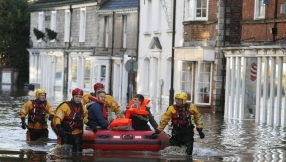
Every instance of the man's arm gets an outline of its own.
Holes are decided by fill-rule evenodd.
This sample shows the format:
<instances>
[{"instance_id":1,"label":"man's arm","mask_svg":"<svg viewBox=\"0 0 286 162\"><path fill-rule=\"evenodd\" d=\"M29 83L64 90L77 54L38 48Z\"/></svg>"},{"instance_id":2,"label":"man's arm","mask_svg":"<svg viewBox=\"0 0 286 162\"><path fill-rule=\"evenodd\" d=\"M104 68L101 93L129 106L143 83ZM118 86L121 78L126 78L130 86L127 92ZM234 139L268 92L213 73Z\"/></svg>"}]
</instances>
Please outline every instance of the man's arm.
<instances>
[{"instance_id":1,"label":"man's arm","mask_svg":"<svg viewBox=\"0 0 286 162\"><path fill-rule=\"evenodd\" d=\"M157 129L158 125L155 119L154 120L154 116L151 114L150 109L149 107L146 107L146 109L149 113L148 117L149 119L150 124L151 124L154 129Z\"/></svg>"},{"instance_id":2,"label":"man's arm","mask_svg":"<svg viewBox=\"0 0 286 162\"><path fill-rule=\"evenodd\" d=\"M99 103L95 103L93 104L92 104L90 108L93 109L94 114L100 124L103 128L107 128L109 125L104 117L102 112L102 108L101 105L97 104Z\"/></svg>"}]
</instances>

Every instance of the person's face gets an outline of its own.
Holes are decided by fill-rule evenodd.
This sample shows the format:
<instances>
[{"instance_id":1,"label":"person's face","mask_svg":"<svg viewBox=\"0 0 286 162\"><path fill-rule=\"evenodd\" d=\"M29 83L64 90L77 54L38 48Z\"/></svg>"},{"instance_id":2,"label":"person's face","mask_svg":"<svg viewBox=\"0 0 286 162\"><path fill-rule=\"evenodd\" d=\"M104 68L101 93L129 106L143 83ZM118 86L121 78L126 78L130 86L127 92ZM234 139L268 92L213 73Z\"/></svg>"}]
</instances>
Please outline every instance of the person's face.
<instances>
[{"instance_id":1,"label":"person's face","mask_svg":"<svg viewBox=\"0 0 286 162\"><path fill-rule=\"evenodd\" d=\"M97 88L95 92L95 93L100 90L102 90L103 92L104 88Z\"/></svg>"},{"instance_id":2,"label":"person's face","mask_svg":"<svg viewBox=\"0 0 286 162\"><path fill-rule=\"evenodd\" d=\"M135 108L139 108L141 104L141 101L139 101L139 98L134 98L134 103L132 107Z\"/></svg>"},{"instance_id":3,"label":"person's face","mask_svg":"<svg viewBox=\"0 0 286 162\"><path fill-rule=\"evenodd\" d=\"M175 102L177 106L181 106L183 104L183 100L181 99L175 98Z\"/></svg>"},{"instance_id":4,"label":"person's face","mask_svg":"<svg viewBox=\"0 0 286 162\"><path fill-rule=\"evenodd\" d=\"M40 93L38 99L41 101L45 101L46 97L46 94L44 93Z\"/></svg>"},{"instance_id":5,"label":"person's face","mask_svg":"<svg viewBox=\"0 0 286 162\"><path fill-rule=\"evenodd\" d=\"M74 95L73 98L74 102L79 104L80 102L81 104L82 96L80 95Z\"/></svg>"},{"instance_id":6,"label":"person's face","mask_svg":"<svg viewBox=\"0 0 286 162\"><path fill-rule=\"evenodd\" d=\"M97 97L100 102L104 103L105 101L105 96L107 96L103 93L100 93L100 95L99 93Z\"/></svg>"}]
</instances>

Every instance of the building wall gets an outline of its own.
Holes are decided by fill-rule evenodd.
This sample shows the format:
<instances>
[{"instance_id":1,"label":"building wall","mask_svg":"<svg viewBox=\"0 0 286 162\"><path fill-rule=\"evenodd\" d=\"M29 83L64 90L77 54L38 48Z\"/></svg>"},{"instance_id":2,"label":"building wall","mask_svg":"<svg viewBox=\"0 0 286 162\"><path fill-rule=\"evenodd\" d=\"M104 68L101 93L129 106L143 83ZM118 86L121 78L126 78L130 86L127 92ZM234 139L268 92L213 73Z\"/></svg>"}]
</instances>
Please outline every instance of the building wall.
<instances>
[{"instance_id":1,"label":"building wall","mask_svg":"<svg viewBox=\"0 0 286 162\"><path fill-rule=\"evenodd\" d=\"M166 0L162 1L140 1L140 16L139 51L138 64L139 64L137 76L137 93L141 93L147 98L151 99L151 111L155 116L155 117L159 122L162 113L164 113L169 104L169 98L171 66L172 46L172 10L173 12L172 4L170 0ZM176 28L175 47L182 46L183 42L183 28L182 24L183 20L183 15L184 1L176 1L177 10L176 15ZM175 60L174 87L175 92L179 91L178 84L178 66ZM162 48L160 49L155 46L151 47L154 37L158 37ZM146 76L146 72L149 68L150 76ZM162 3L167 7L163 9ZM150 64L145 64L148 59Z\"/></svg>"},{"instance_id":2,"label":"building wall","mask_svg":"<svg viewBox=\"0 0 286 162\"><path fill-rule=\"evenodd\" d=\"M242 32L241 39L245 42L256 42L269 41L273 41L273 36L271 32L270 33L270 28L274 28L274 13L275 9L274 2L270 1L268 2L270 3L265 5L265 18L259 19L254 20L255 0L251 0L253 1L243 1L243 6L242 23L241 21L242 27ZM276 18L277 26L277 34L276 39L279 39L279 41L283 40L285 36L286 32L285 24L284 23L284 19L286 18L286 14L281 14L280 11L281 4L286 2L282 0L278 0L277 11L277 20Z\"/></svg>"}]
</instances>

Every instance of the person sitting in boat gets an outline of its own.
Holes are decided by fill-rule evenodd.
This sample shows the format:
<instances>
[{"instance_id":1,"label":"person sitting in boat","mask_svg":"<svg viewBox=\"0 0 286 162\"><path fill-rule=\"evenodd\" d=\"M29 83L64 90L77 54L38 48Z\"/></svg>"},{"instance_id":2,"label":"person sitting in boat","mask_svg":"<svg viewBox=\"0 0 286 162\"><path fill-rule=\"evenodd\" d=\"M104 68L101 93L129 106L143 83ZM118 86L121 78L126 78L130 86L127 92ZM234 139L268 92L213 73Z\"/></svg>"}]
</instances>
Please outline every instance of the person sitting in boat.
<instances>
[{"instance_id":1,"label":"person sitting in boat","mask_svg":"<svg viewBox=\"0 0 286 162\"><path fill-rule=\"evenodd\" d=\"M105 98L104 102L107 107L110 108L111 111L115 113L115 115L120 115L121 112L120 107L117 101L110 95L106 94L105 97ZM104 85L101 83L98 82L94 84L94 93L86 94L83 96L83 105L85 105L90 101L89 97L92 96L96 96L96 92L100 90L104 91Z\"/></svg>"},{"instance_id":2,"label":"person sitting in boat","mask_svg":"<svg viewBox=\"0 0 286 162\"><path fill-rule=\"evenodd\" d=\"M128 110L127 108L125 117L131 119L132 119L132 128L135 130L151 130L149 125L148 122L150 122L150 123L154 129L156 129L158 125L150 111L150 108L148 107L147 106L150 101L149 99L144 99L144 96L141 94L136 94L132 100L129 103Z\"/></svg>"},{"instance_id":3,"label":"person sitting in boat","mask_svg":"<svg viewBox=\"0 0 286 162\"><path fill-rule=\"evenodd\" d=\"M50 103L46 101L46 91L43 89L37 89L35 93L36 98L35 100L31 100L25 103L22 107L20 111L20 116L22 123L21 127L24 129L28 128L26 135L27 142L28 141L34 141L41 137L43 137L47 138L49 133L48 129L46 128L48 127L46 117L49 113L49 118L47 119L51 120L54 116L54 111L51 107ZM28 114L28 126L26 123L25 119Z\"/></svg>"},{"instance_id":4,"label":"person sitting in boat","mask_svg":"<svg viewBox=\"0 0 286 162\"><path fill-rule=\"evenodd\" d=\"M109 123L107 119L108 115L107 112L107 108L104 103L105 103L105 100L106 92L102 90L98 90L95 97L93 96L89 96L89 98L90 102L86 104L86 107L88 111L88 120L94 125L103 129L109 129Z\"/></svg>"},{"instance_id":5,"label":"person sitting in boat","mask_svg":"<svg viewBox=\"0 0 286 162\"><path fill-rule=\"evenodd\" d=\"M81 102L83 94L83 90L78 88L75 88L72 92L72 99L69 101L64 102L59 105L57 109L56 108L55 116L52 122L52 127L58 136L58 140L57 138L58 144L64 145L65 144L73 145L73 147L72 151L75 152L82 152L82 143L83 127L83 123L84 123L89 126L96 130L96 126L92 125L88 120L87 115L87 109L83 106Z\"/></svg>"},{"instance_id":6,"label":"person sitting in boat","mask_svg":"<svg viewBox=\"0 0 286 162\"><path fill-rule=\"evenodd\" d=\"M170 119L171 119L173 127L172 132L172 136L169 141L171 145L177 146L184 145L187 147L186 152L188 155L192 155L194 138L193 139L194 133L194 125L195 124L200 137L202 140L205 136L203 132L202 132L204 124L203 120L200 113L199 112L194 104L190 104L186 103L187 99L187 93L183 92L180 92L175 95L175 104L168 107L166 111L162 116L162 119L159 126L157 127L156 132L152 134L150 138L153 139L157 138L161 131L163 131L165 127L168 123ZM192 119L194 119L194 123L193 125L193 123Z\"/></svg>"}]
</instances>

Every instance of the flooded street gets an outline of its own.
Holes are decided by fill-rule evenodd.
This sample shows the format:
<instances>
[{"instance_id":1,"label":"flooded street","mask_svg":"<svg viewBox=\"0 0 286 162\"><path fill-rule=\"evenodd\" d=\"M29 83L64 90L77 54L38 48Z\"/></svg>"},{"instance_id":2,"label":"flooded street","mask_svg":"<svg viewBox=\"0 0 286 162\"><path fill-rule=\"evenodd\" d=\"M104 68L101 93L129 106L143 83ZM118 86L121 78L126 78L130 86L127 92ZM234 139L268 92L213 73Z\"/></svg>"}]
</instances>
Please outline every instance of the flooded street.
<instances>
[{"instance_id":1,"label":"flooded street","mask_svg":"<svg viewBox=\"0 0 286 162\"><path fill-rule=\"evenodd\" d=\"M194 149L192 157L185 155L185 147L169 147L158 152L150 152L146 151L142 152L110 151L105 151L85 149L82 154L71 153L69 146L56 146L56 136L49 126L49 138L31 142L26 142L26 131L21 128L19 113L22 104L30 99L34 99L34 91L12 92L2 92L0 98L0 142L0 161L78 161L117 161L160 162L195 161L239 161L243 162L248 161L286 161L286 131L282 129L258 125L252 120L239 121L230 119L224 119L222 114L202 114L205 122L204 132L206 136L205 139L200 139L196 131L195 138ZM65 99L57 96L58 97L48 99L54 109Z\"/></svg>"}]
</instances>

